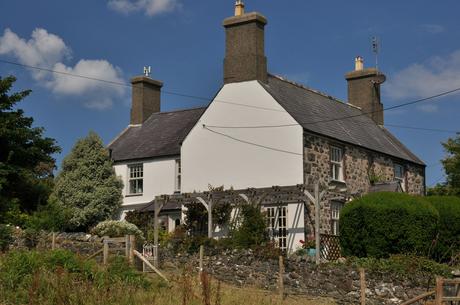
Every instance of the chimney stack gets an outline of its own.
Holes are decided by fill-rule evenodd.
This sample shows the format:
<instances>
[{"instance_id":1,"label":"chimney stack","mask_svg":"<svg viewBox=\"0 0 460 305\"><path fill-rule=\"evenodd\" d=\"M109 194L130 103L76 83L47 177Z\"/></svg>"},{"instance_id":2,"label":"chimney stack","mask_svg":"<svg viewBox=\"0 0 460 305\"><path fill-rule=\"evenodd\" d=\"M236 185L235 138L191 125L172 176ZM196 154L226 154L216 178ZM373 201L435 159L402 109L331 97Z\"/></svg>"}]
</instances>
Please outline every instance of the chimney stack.
<instances>
[{"instance_id":1,"label":"chimney stack","mask_svg":"<svg viewBox=\"0 0 460 305\"><path fill-rule=\"evenodd\" d=\"M131 114L130 125L137 125L142 124L154 113L160 112L160 104L161 90L163 83L159 81L154 80L147 76L136 76L131 79L132 89L132 99Z\"/></svg>"},{"instance_id":2,"label":"chimney stack","mask_svg":"<svg viewBox=\"0 0 460 305\"><path fill-rule=\"evenodd\" d=\"M379 125L384 125L384 120L383 105L381 102L380 85L386 81L386 76L375 68L364 68L364 62L362 57L359 56L355 58L355 70L346 74L345 77L348 83L348 103L361 108L362 111Z\"/></svg>"},{"instance_id":3,"label":"chimney stack","mask_svg":"<svg viewBox=\"0 0 460 305\"><path fill-rule=\"evenodd\" d=\"M267 83L267 60L265 56L264 28L267 23L267 19L258 12L244 13L244 4L242 0L238 0L235 5L235 16L227 18L223 21L223 25L226 31L226 55L224 61L224 84L244 81L257 80Z\"/></svg>"}]
</instances>

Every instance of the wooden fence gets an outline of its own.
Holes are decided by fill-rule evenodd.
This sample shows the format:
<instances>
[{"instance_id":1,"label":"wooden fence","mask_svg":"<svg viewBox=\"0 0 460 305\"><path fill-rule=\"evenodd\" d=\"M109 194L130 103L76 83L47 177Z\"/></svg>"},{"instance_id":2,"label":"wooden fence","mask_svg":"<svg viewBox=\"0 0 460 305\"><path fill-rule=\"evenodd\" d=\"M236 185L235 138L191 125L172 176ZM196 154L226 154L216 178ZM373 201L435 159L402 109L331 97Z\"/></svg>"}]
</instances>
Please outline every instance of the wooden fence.
<instances>
[{"instance_id":1,"label":"wooden fence","mask_svg":"<svg viewBox=\"0 0 460 305\"><path fill-rule=\"evenodd\" d=\"M125 237L111 238L107 237L103 237L103 247L99 250L86 258L89 259L93 258L101 254L103 255L103 264L107 264L109 259L110 253L119 252L124 252L127 259L130 264L134 264L134 258L136 257L141 260L143 264L147 266L153 271L158 274L161 278L168 282L167 278L154 266L153 266L149 260L136 250L136 244L134 235L126 235Z\"/></svg>"},{"instance_id":2,"label":"wooden fence","mask_svg":"<svg viewBox=\"0 0 460 305\"><path fill-rule=\"evenodd\" d=\"M339 236L326 234L320 234L320 251L321 259L324 259L329 261L333 261L339 259L341 256L341 250L340 245Z\"/></svg>"},{"instance_id":3,"label":"wooden fence","mask_svg":"<svg viewBox=\"0 0 460 305\"><path fill-rule=\"evenodd\" d=\"M460 305L460 279L446 279L438 277L436 280L436 288L434 291L430 291L418 296L403 303L400 305L411 305L420 302L429 298L434 298L434 303L426 303L424 304L445 305Z\"/></svg>"}]
</instances>

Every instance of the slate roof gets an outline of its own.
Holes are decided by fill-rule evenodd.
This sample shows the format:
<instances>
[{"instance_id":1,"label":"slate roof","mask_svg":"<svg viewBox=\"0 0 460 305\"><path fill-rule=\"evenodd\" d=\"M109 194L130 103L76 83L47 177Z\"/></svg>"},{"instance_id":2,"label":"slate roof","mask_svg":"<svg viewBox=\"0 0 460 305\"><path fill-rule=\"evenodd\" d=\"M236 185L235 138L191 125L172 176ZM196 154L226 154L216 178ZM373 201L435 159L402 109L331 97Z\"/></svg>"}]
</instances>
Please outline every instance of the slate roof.
<instances>
[{"instance_id":1,"label":"slate roof","mask_svg":"<svg viewBox=\"0 0 460 305\"><path fill-rule=\"evenodd\" d=\"M342 102L332 97L301 85L288 81L276 76L269 75L267 83L259 82L287 112L307 131L332 138L344 142L359 146L424 166L424 163L387 130L383 127L379 126L370 118L362 113L359 108ZM193 109L155 113L140 126L130 126L107 147L112 150L112 157L115 162L178 155L180 154L180 145L204 112L206 108L195 108Z\"/></svg>"},{"instance_id":2,"label":"slate roof","mask_svg":"<svg viewBox=\"0 0 460 305\"><path fill-rule=\"evenodd\" d=\"M269 74L268 83L259 82L296 121L308 131L359 146L418 164L423 165L425 164L387 130L383 127L379 126L370 118L362 113L360 109L342 102L330 96ZM343 117L351 117L346 119Z\"/></svg>"},{"instance_id":3,"label":"slate roof","mask_svg":"<svg viewBox=\"0 0 460 305\"><path fill-rule=\"evenodd\" d=\"M151 158L156 157L171 156L180 154L180 146L186 136L204 112L205 108L195 108L193 109L181 110L177 111L154 113L141 125L135 126L130 126L117 137L108 147L112 152L112 158L115 162L120 161Z\"/></svg>"}]
</instances>

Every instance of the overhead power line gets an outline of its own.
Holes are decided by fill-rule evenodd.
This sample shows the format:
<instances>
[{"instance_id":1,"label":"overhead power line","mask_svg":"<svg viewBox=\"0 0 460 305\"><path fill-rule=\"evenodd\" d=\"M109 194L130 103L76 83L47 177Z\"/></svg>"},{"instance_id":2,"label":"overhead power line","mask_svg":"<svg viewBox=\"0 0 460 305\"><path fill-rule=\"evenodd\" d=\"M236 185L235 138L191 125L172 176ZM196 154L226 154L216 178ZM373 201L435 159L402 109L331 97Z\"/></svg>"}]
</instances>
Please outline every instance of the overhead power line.
<instances>
[{"instance_id":1,"label":"overhead power line","mask_svg":"<svg viewBox=\"0 0 460 305\"><path fill-rule=\"evenodd\" d=\"M415 104L423 102L428 100L437 98L451 94L455 92L460 92L460 87L451 90L427 97L415 100L392 106L379 110L364 112L358 114L346 116L335 118L331 118L323 120L312 121L308 122L304 122L288 124L275 125L243 126L214 126L210 125L207 127L218 128L270 128L288 127L292 126L317 124L348 119L349 119L366 115L396 109ZM458 133L456 130L452 132Z\"/></svg>"},{"instance_id":2,"label":"overhead power line","mask_svg":"<svg viewBox=\"0 0 460 305\"><path fill-rule=\"evenodd\" d=\"M428 131L445 133L449 133L460 134L460 131L451 130L443 129L430 128L418 127L401 125L387 124L384 125L386 126L393 127L397 128L408 129L424 131Z\"/></svg>"},{"instance_id":3,"label":"overhead power line","mask_svg":"<svg viewBox=\"0 0 460 305\"><path fill-rule=\"evenodd\" d=\"M385 111L392 110L403 107L419 103L451 94L460 91L460 87L427 97L404 103L385 108L382 110L378 110L358 113L358 114L334 118L329 118L322 120L289 124L273 125L247 126L218 126L206 125L206 127L215 128L241 129L274 128L289 127L293 126L317 124L348 119ZM59 71L47 68L23 64L16 62L0 59L0 63L4 63L37 70L73 77L96 81L112 85L127 87L138 87L129 83L112 81L88 76L61 71ZM271 111L282 112L286 112L285 110L266 107L255 106L217 99L187 94L164 90L161 92L165 94L201 100L209 102L211 101L239 106ZM386 126L408 129L452 133L460 134L460 132L458 131L442 129L434 129L408 126L387 124ZM140 85L139 88L143 88Z\"/></svg>"},{"instance_id":4,"label":"overhead power line","mask_svg":"<svg viewBox=\"0 0 460 305\"><path fill-rule=\"evenodd\" d=\"M237 138L233 136L223 133L213 130L203 125L203 128L207 130L212 133L228 138L235 141L265 149L280 152L289 154L294 155L303 156L303 154L285 150L263 145L249 141Z\"/></svg>"},{"instance_id":5,"label":"overhead power line","mask_svg":"<svg viewBox=\"0 0 460 305\"><path fill-rule=\"evenodd\" d=\"M130 83L112 81L78 74L55 70L47 68L29 65L23 64L16 62L0 59L0 63L3 63L36 70L43 71L60 75L101 82L109 85L126 87L131 88L137 88L144 89L144 87L134 85ZM162 90L161 92L168 95L183 97L200 100L208 102L214 101L216 102L234 105L244 107L253 108L261 110L273 111L278 112L285 112L285 110L266 107L248 105L234 102L206 97L199 96L176 92L166 90Z\"/></svg>"}]
</instances>

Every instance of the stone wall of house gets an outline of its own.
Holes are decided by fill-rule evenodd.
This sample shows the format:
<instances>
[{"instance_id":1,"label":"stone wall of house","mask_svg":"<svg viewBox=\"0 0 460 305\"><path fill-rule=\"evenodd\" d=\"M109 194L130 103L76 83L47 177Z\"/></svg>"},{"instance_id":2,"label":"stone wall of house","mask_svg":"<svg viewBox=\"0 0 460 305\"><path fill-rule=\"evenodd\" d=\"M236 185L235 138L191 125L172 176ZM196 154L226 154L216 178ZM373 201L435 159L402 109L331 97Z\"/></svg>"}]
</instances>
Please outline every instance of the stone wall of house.
<instances>
[{"instance_id":1,"label":"stone wall of house","mask_svg":"<svg viewBox=\"0 0 460 305\"><path fill-rule=\"evenodd\" d=\"M304 166L305 184L310 185L319 182L321 190L328 190L330 186L335 186L335 190L331 191L327 191L322 201L321 218L321 232L325 234L331 233L331 201L337 200L344 202L348 200L362 195L368 193L370 187L372 182L387 182L394 181L394 167L395 161L404 166L406 178L405 180L408 193L423 195L425 190L424 187L424 168L414 164L397 161L385 155L363 149L359 147L336 142L325 138L314 135L305 135L304 162ZM331 176L330 147L333 145L342 148L344 161L343 166L344 182L332 181ZM307 235L312 234L314 226L314 206L311 205L307 207L306 216L306 231Z\"/></svg>"},{"instance_id":2,"label":"stone wall of house","mask_svg":"<svg viewBox=\"0 0 460 305\"><path fill-rule=\"evenodd\" d=\"M360 290L360 276L358 270L346 263L326 264L316 265L306 257L292 256L285 260L285 269L284 282L286 294L295 295L306 295L312 297L327 297L332 298L339 304L344 305L359 304ZM277 259L257 258L251 250L229 251L218 253L210 253L209 257L205 251L204 269L215 278L224 282L239 286L250 286L275 292L278 288L279 270L279 263ZM366 271L366 304L374 305L398 304L413 297L426 292L426 285L429 280L427 276L409 275L405 277L389 273L374 273ZM199 259L197 254L172 253L166 250L161 250L160 269L181 270L188 267L198 271Z\"/></svg>"}]
</instances>

